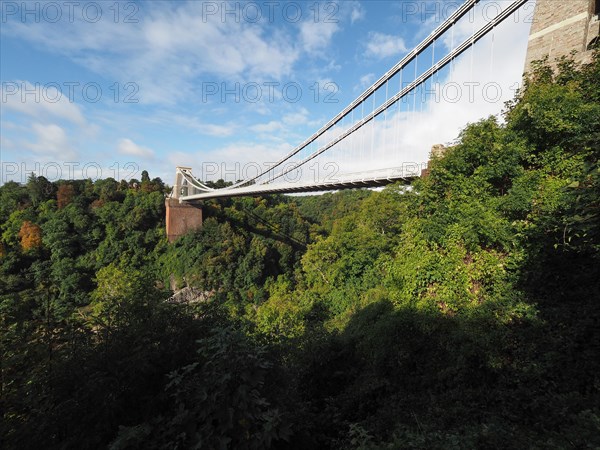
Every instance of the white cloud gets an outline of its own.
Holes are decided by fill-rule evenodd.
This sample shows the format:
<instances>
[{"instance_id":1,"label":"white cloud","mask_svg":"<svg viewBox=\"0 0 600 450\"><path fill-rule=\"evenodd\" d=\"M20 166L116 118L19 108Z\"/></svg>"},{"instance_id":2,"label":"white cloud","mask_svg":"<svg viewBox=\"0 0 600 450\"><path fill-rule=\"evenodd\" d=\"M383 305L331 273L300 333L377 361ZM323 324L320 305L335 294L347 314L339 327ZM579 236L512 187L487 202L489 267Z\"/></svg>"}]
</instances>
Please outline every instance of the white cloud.
<instances>
[{"instance_id":1,"label":"white cloud","mask_svg":"<svg viewBox=\"0 0 600 450\"><path fill-rule=\"evenodd\" d=\"M149 2L143 4L145 17L137 24L114 23L109 19L95 24L75 22L64 28L43 24L3 23L2 36L18 37L49 49L103 75L103 79L136 82L140 87L139 97L142 102L176 103L183 100L193 107L199 81L259 81L277 79L292 74L304 50L318 56L326 54L340 28L365 16L358 2L341 2L338 24L299 24L286 31L279 29L271 30L264 24L221 22L218 17L203 21L197 2L177 3ZM202 105L202 118L191 115L164 113L145 114L138 122L168 124L175 129L189 128L201 134L216 137L238 136L243 127L258 132L263 145L242 140L220 147L220 140L205 140L202 145L214 149L186 153L174 151L167 157L171 162L198 167L206 160L232 164L250 160L260 162L277 160L295 144L307 137L304 131L310 123L308 112L301 111L263 118L265 123L247 126L247 122L237 120L237 113L228 115L224 105ZM405 159L426 159L431 144L453 140L465 123L501 109L501 104L480 106L458 102L459 104L431 105L428 110L411 113L410 120L388 111L386 125L377 121L374 131L367 126L363 134L358 134L353 138L354 151L368 151L372 142L403 149ZM11 100L2 106L35 118L35 122L51 121L58 124L35 124L30 128L33 142L24 144L16 133L2 135L2 146L35 151L38 156L47 154L66 160L73 158L72 132L78 133L71 125L86 124L82 108L69 102L25 105ZM503 83L510 78L506 73L520 73L518 49L527 42L527 34L510 29L506 33L496 32L495 64L488 58L489 46L475 57L477 64L473 69L467 64L456 63L453 80L460 82L471 79L491 80ZM406 44L400 37L371 32L369 45L362 49L367 57L384 58L406 51ZM125 108L110 111L114 133L110 138L113 145L120 136L130 136L134 121L126 120ZM152 160L155 151L124 138L116 145L120 153ZM264 103L243 105L254 113L254 120L261 120L258 115L270 113L274 106ZM311 79L323 78L336 67L322 63ZM455 31L454 42L471 30L472 24L462 24ZM368 87L375 78L376 74L366 74L359 81ZM335 161L352 161L341 147ZM166 170L167 164L155 157L152 163L160 170ZM99 112L90 117L91 105L87 105L88 119L98 123ZM405 125L401 130L391 127L393 117ZM89 148L87 140L74 141L79 149ZM512 43L507 46L500 44L501 33ZM53 118L59 118L69 123L65 125ZM304 74L312 69L303 67Z\"/></svg>"},{"instance_id":2,"label":"white cloud","mask_svg":"<svg viewBox=\"0 0 600 450\"><path fill-rule=\"evenodd\" d=\"M520 79L529 29L527 25L507 21L499 26L494 41L494 52L491 51L491 38L480 41L472 57L468 52L456 61L452 71L442 73L439 80L443 87L453 83L461 85L461 97L452 101L441 98L439 102L430 102L421 108L399 111L393 108L306 165L300 173L293 171L283 181L290 183L304 181L343 178L345 174L359 173L367 176L383 168L391 169L401 167L406 171L419 172L426 162L433 144L454 142L463 126L492 114L497 114L502 110L504 102L513 96L512 85ZM197 177L212 179L224 178L230 181L246 178L255 174L257 167L265 169L265 162L274 162L293 148L290 144L284 141L269 145L241 142L217 148L211 151L193 154L185 153L173 153L170 157L172 164L191 164ZM300 110L298 115L284 115L280 121L273 121L255 126L255 131L276 132L281 136L296 121L309 120ZM347 121L342 121L319 139L313 149L323 146L350 125ZM494 84L500 87L501 96L493 102L482 97L483 87ZM475 98L471 101L466 82L477 80L481 85L475 89ZM471 60L478 61L475 66L471 66ZM307 156L303 152L296 160ZM493 88L487 95L494 94ZM451 92L445 91L447 98ZM368 73L364 81L370 78Z\"/></svg>"},{"instance_id":3,"label":"white cloud","mask_svg":"<svg viewBox=\"0 0 600 450\"><path fill-rule=\"evenodd\" d=\"M304 108L300 108L294 112L290 113L284 115L281 120L275 120L264 123L257 124L250 127L253 131L263 134L265 137L274 138L298 138L295 134L298 127L309 124L309 112Z\"/></svg>"},{"instance_id":4,"label":"white cloud","mask_svg":"<svg viewBox=\"0 0 600 450\"><path fill-rule=\"evenodd\" d=\"M359 85L354 89L357 90L363 90L368 87L372 85L375 80L375 74L373 73L368 73L360 78L359 83Z\"/></svg>"},{"instance_id":5,"label":"white cloud","mask_svg":"<svg viewBox=\"0 0 600 450\"><path fill-rule=\"evenodd\" d=\"M344 179L344 175L355 174L365 178L392 169L401 168L406 172L418 174L425 166L432 146L439 143L446 144L454 142L461 130L468 124L501 112L505 102L513 97L515 83L521 79L529 29L529 25L508 20L499 26L493 40L491 35L481 40L475 47L472 56L469 51L457 59L451 70L440 73L438 91L442 94L437 100L422 104L418 99L414 104L410 98L400 111L394 106L330 149L310 162L302 172L300 181L318 175L319 180ZM339 135L352 124L347 121L342 121L318 139L316 147L320 148ZM468 86L471 81L479 84L472 87ZM426 90L434 89L429 85Z\"/></svg>"},{"instance_id":6,"label":"white cloud","mask_svg":"<svg viewBox=\"0 0 600 450\"><path fill-rule=\"evenodd\" d=\"M369 35L369 41L367 42L364 54L367 57L381 59L392 56L395 56L407 50L407 48L403 39L399 37L375 32L371 32Z\"/></svg>"},{"instance_id":7,"label":"white cloud","mask_svg":"<svg viewBox=\"0 0 600 450\"><path fill-rule=\"evenodd\" d=\"M230 126L223 125L209 124L206 124L199 126L203 133L211 136L222 137L230 136L234 131L234 127Z\"/></svg>"},{"instance_id":8,"label":"white cloud","mask_svg":"<svg viewBox=\"0 0 600 450\"><path fill-rule=\"evenodd\" d=\"M32 151L43 160L50 161L63 161L74 160L77 156L77 152L74 151L71 145L64 129L55 124L46 125L38 123L34 123L30 126L36 138L36 142L28 142L20 144L23 147Z\"/></svg>"},{"instance_id":9,"label":"white cloud","mask_svg":"<svg viewBox=\"0 0 600 450\"><path fill-rule=\"evenodd\" d=\"M510 6L511 2L505 1L489 1L483 2L470 13L465 15L459 20L455 24L450 31L444 33L441 40L447 49L455 48L479 29L495 17L505 9ZM521 10L521 15L514 16L521 20L528 14L523 14L524 10ZM506 20L514 23L519 21L511 18Z\"/></svg>"},{"instance_id":10,"label":"white cloud","mask_svg":"<svg viewBox=\"0 0 600 450\"><path fill-rule=\"evenodd\" d=\"M248 178L256 174L257 170L266 168L269 164L277 161L292 148L290 144L285 142L267 144L243 142L233 143L207 151L196 152L170 151L167 158L173 167L180 165L191 167L195 176L203 180L215 180L222 178L228 181L235 181Z\"/></svg>"},{"instance_id":11,"label":"white cloud","mask_svg":"<svg viewBox=\"0 0 600 450\"><path fill-rule=\"evenodd\" d=\"M307 109L303 108L299 108L298 110L292 113L286 114L283 118L283 122L288 125L294 126L303 125L309 122L308 121L309 113Z\"/></svg>"},{"instance_id":12,"label":"white cloud","mask_svg":"<svg viewBox=\"0 0 600 450\"><path fill-rule=\"evenodd\" d=\"M180 100L189 100L190 93L194 92L199 77L206 81L236 78L241 81L254 78L279 79L292 73L292 68L299 56L296 40L281 29L267 30L265 24L231 20L222 21L219 15L207 17L202 11L202 2L147 2L143 4L143 19L136 23L126 23L110 20L102 20L93 24L80 20L60 26L56 24L10 21L3 25L2 34L22 39L66 57L106 78L124 82L135 82L139 87L139 98L141 103L162 103L173 104ZM310 45L318 45L318 39Z\"/></svg>"},{"instance_id":13,"label":"white cloud","mask_svg":"<svg viewBox=\"0 0 600 450\"><path fill-rule=\"evenodd\" d=\"M127 138L119 139L117 149L120 154L134 156L147 159L152 159L155 155L154 151L146 147L141 146L135 143L131 140Z\"/></svg>"},{"instance_id":14,"label":"white cloud","mask_svg":"<svg viewBox=\"0 0 600 450\"><path fill-rule=\"evenodd\" d=\"M358 21L362 20L366 17L366 13L360 1L354 0L335 1L335 7L331 6L334 2L323 2L322 10L320 18L325 18L331 20L336 20L341 22L345 21L349 21L351 25Z\"/></svg>"},{"instance_id":15,"label":"white cloud","mask_svg":"<svg viewBox=\"0 0 600 450\"><path fill-rule=\"evenodd\" d=\"M236 126L232 124L215 124L205 123L199 120L197 117L180 115L169 115L168 117L164 116L158 117L160 122L175 123L186 127L204 135L219 137L226 137L231 135L235 132Z\"/></svg>"},{"instance_id":16,"label":"white cloud","mask_svg":"<svg viewBox=\"0 0 600 450\"><path fill-rule=\"evenodd\" d=\"M259 133L273 133L277 131L283 130L283 126L282 122L278 121L270 121L270 122L258 124L251 126L251 129Z\"/></svg>"},{"instance_id":17,"label":"white cloud","mask_svg":"<svg viewBox=\"0 0 600 450\"><path fill-rule=\"evenodd\" d=\"M362 8L360 4L358 4L352 8L351 15L351 24L353 24L357 21L359 21L365 18L365 12Z\"/></svg>"},{"instance_id":18,"label":"white cloud","mask_svg":"<svg viewBox=\"0 0 600 450\"><path fill-rule=\"evenodd\" d=\"M312 11L312 14L308 14L308 19L300 23L299 27L302 49L311 56L315 56L323 57L326 49L330 47L334 35L342 29L341 23L349 22L352 24L365 18L365 12L360 2L352 0L347 1L327 2L318 2L308 8ZM314 11L316 6L319 11ZM332 58L328 54L327 59Z\"/></svg>"},{"instance_id":19,"label":"white cloud","mask_svg":"<svg viewBox=\"0 0 600 450\"><path fill-rule=\"evenodd\" d=\"M317 52L318 53L323 51L330 46L333 35L340 29L337 22L314 21L313 18L300 23L300 37L302 44L303 50L309 54Z\"/></svg>"},{"instance_id":20,"label":"white cloud","mask_svg":"<svg viewBox=\"0 0 600 450\"><path fill-rule=\"evenodd\" d=\"M37 83L33 84L27 81L12 81L10 82L3 82L0 88L0 93L3 108L25 114L32 117L46 119L49 115L58 118L67 120L78 125L85 125L86 121L78 105L71 103L68 96L68 92L63 92L61 87L59 91L55 86Z\"/></svg>"},{"instance_id":21,"label":"white cloud","mask_svg":"<svg viewBox=\"0 0 600 450\"><path fill-rule=\"evenodd\" d=\"M411 100L401 112L394 107L330 150L326 157L340 165L340 173L369 171L384 167L398 167L408 163L419 166L427 161L432 145L452 143L467 124L501 113L505 102L513 98L515 84L521 80L529 30L529 24L517 23L510 19L499 25L492 44L492 36L486 37L475 46L472 56L469 50L457 59L452 69L440 74L438 91L441 96L435 101L430 101L420 108L421 102L417 100L415 111ZM470 88L469 82L479 83ZM434 89L429 85L428 90Z\"/></svg>"},{"instance_id":22,"label":"white cloud","mask_svg":"<svg viewBox=\"0 0 600 450\"><path fill-rule=\"evenodd\" d=\"M0 149L12 149L14 146L14 142L3 134L0 134ZM2 155L0 153L0 159L2 159Z\"/></svg>"}]
</instances>

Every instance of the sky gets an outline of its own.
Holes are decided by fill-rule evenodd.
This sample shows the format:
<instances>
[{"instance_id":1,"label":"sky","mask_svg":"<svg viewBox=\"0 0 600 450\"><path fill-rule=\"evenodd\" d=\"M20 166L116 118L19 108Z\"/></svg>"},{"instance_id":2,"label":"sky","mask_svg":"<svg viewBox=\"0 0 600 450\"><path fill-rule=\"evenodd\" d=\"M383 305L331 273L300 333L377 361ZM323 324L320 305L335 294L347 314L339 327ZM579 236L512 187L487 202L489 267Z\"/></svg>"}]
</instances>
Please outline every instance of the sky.
<instances>
[{"instance_id":1,"label":"sky","mask_svg":"<svg viewBox=\"0 0 600 450\"><path fill-rule=\"evenodd\" d=\"M1 184L9 180L24 181L32 171L51 180L90 178L140 178L142 169L172 185L176 166L190 166L203 179L243 179L244 166L273 163L311 135L407 54L459 6L461 1L272 1L268 2L174 1L65 1L31 2L1 1L0 40L0 77L1 81L0 140ZM391 164L426 161L432 144L453 142L463 126L491 114L499 114L521 79L533 6L529 3L476 46L435 77L428 88L435 100L390 114L372 125L373 168ZM450 49L510 1L484 0L478 9L441 38L437 48ZM469 80L478 80L478 86L468 85ZM345 153L346 161L357 160Z\"/></svg>"}]
</instances>

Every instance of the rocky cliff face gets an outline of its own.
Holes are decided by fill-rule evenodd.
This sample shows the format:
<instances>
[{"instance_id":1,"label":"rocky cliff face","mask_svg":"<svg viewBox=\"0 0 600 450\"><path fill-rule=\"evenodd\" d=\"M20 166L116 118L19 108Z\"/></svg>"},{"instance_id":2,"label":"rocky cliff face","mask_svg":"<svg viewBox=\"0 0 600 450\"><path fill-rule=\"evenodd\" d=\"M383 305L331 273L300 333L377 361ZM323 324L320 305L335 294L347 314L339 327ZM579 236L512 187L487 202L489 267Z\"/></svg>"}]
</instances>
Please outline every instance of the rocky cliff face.
<instances>
[{"instance_id":1,"label":"rocky cliff face","mask_svg":"<svg viewBox=\"0 0 600 450\"><path fill-rule=\"evenodd\" d=\"M212 297L213 293L212 291L204 291L200 289L187 286L181 289L174 291L173 295L166 300L170 303L182 304L186 303L188 304L208 301Z\"/></svg>"}]
</instances>

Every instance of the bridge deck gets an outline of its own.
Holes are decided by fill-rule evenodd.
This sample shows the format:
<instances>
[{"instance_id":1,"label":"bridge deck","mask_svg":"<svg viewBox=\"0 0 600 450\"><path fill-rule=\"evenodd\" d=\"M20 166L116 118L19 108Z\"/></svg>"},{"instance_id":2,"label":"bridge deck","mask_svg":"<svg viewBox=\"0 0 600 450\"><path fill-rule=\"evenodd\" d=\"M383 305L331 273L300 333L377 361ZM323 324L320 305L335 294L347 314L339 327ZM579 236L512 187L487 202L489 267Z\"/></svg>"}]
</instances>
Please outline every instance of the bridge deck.
<instances>
[{"instance_id":1,"label":"bridge deck","mask_svg":"<svg viewBox=\"0 0 600 450\"><path fill-rule=\"evenodd\" d=\"M242 196L253 196L265 194L280 194L323 191L367 187L379 187L398 182L409 183L419 175L415 173L406 176L394 175L378 176L355 179L325 181L317 184L311 182L292 184L279 183L275 184L252 185L233 189L217 189L212 191L189 195L180 197L180 201L191 203L198 201L216 198Z\"/></svg>"}]
</instances>

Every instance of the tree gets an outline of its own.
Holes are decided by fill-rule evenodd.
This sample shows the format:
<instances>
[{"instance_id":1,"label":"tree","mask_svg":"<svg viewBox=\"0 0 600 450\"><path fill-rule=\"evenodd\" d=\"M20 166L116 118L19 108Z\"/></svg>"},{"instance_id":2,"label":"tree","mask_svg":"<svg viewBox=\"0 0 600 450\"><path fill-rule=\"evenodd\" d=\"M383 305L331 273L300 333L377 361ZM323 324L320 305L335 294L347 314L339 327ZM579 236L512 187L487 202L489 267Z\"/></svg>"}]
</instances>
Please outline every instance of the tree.
<instances>
[{"instance_id":1,"label":"tree","mask_svg":"<svg viewBox=\"0 0 600 450\"><path fill-rule=\"evenodd\" d=\"M32 172L28 179L27 183L27 187L33 206L38 206L40 203L53 197L55 190L55 186L48 180L45 177L41 176L38 177Z\"/></svg>"},{"instance_id":2,"label":"tree","mask_svg":"<svg viewBox=\"0 0 600 450\"><path fill-rule=\"evenodd\" d=\"M41 229L38 225L33 223L29 221L24 221L20 229L18 236L19 236L22 249L27 252L27 251L38 248L42 245L42 233Z\"/></svg>"},{"instance_id":3,"label":"tree","mask_svg":"<svg viewBox=\"0 0 600 450\"><path fill-rule=\"evenodd\" d=\"M8 219L12 212L24 206L29 200L26 188L18 183L13 181L9 181L0 187L0 223L4 223Z\"/></svg>"},{"instance_id":4,"label":"tree","mask_svg":"<svg viewBox=\"0 0 600 450\"><path fill-rule=\"evenodd\" d=\"M57 193L57 205L58 209L62 209L66 206L71 203L75 194L75 190L72 184L63 184L59 186Z\"/></svg>"},{"instance_id":5,"label":"tree","mask_svg":"<svg viewBox=\"0 0 600 450\"><path fill-rule=\"evenodd\" d=\"M96 275L97 288L92 295L93 300L91 304L93 308L93 323L101 325L108 335L116 327L127 327L134 323L143 321L149 313L148 309L158 300L158 294L153 285L152 280L148 274L127 266L126 262L122 261L119 265L113 263L99 270Z\"/></svg>"}]
</instances>

